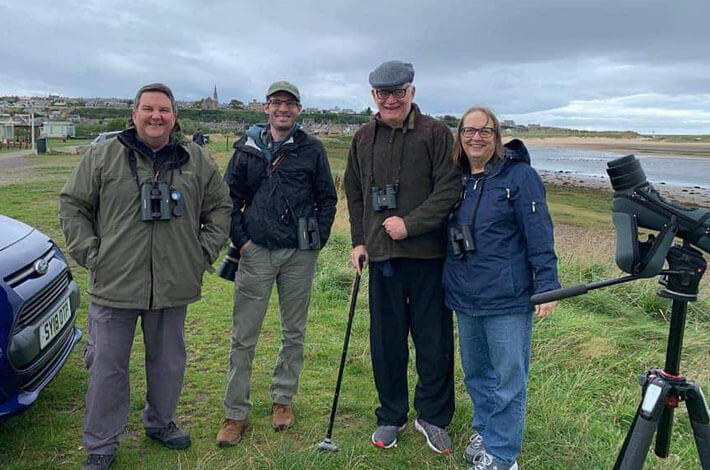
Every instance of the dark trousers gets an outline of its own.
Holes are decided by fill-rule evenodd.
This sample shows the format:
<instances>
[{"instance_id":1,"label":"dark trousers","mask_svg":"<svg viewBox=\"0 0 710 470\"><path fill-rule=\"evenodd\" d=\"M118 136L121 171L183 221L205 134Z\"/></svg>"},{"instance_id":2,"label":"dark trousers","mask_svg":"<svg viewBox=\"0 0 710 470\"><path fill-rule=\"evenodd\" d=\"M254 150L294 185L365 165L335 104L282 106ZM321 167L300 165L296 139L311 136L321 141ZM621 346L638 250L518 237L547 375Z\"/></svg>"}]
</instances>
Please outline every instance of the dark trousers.
<instances>
[{"instance_id":1,"label":"dark trousers","mask_svg":"<svg viewBox=\"0 0 710 470\"><path fill-rule=\"evenodd\" d=\"M90 303L88 311L88 327L89 333L84 356L89 373L84 422L83 444L88 454L115 454L119 443L119 436L123 433L129 411L129 360L138 318L141 318L145 350L146 391L142 422L144 427L165 427L173 418L182 387L186 358L184 328L187 307L183 306L156 310L121 309Z\"/></svg>"},{"instance_id":2,"label":"dark trousers","mask_svg":"<svg viewBox=\"0 0 710 470\"><path fill-rule=\"evenodd\" d=\"M381 406L376 411L378 425L402 425L407 421L408 405L407 369L409 356L408 338L410 331L415 347L418 381L415 389L414 406L419 418L443 428L449 424L454 413L453 318L451 311L445 308L441 283L443 259L427 260L403 258L389 260L394 272L381 269L386 263L373 263L369 272L370 341L374 378Z\"/></svg>"}]
</instances>

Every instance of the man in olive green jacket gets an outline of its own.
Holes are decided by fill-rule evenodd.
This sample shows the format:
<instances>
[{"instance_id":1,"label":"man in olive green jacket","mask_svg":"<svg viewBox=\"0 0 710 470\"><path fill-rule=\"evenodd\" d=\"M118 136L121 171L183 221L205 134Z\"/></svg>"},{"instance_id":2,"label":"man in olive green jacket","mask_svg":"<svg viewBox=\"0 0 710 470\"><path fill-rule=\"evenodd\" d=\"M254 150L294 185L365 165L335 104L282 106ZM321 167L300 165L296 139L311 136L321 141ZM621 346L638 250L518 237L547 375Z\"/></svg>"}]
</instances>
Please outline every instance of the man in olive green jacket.
<instances>
[{"instance_id":1,"label":"man in olive green jacket","mask_svg":"<svg viewBox=\"0 0 710 470\"><path fill-rule=\"evenodd\" d=\"M129 410L128 364L137 320L140 316L145 343L147 388L143 422L147 436L161 441L167 448L184 448L190 445L190 435L174 423L173 418L181 390L185 367L184 321L188 304L200 298L203 271L211 267L227 237L231 210L231 201L216 164L205 150L192 142L178 141L173 134L179 127L176 120L177 110L172 92L164 84L150 84L140 89L135 99L131 127L113 139L90 148L68 180L60 194L60 217L70 255L90 271L88 291L91 302L88 314L89 335L85 355L89 376L86 405L83 442L88 454L85 469L106 469L112 464Z\"/></svg>"}]
</instances>

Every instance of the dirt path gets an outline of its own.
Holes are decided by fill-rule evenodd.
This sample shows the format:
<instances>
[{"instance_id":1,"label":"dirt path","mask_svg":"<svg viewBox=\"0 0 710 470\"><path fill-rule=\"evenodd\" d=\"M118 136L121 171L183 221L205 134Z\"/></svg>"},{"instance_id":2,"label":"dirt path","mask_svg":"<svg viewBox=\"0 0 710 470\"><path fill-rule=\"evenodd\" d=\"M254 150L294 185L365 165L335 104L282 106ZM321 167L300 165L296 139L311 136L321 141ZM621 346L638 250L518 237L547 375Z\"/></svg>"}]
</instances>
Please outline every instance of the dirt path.
<instances>
[{"instance_id":1,"label":"dirt path","mask_svg":"<svg viewBox=\"0 0 710 470\"><path fill-rule=\"evenodd\" d=\"M0 153L0 170L2 169L4 160L11 160L33 154L33 150L29 149L24 149L26 150L21 150L17 151Z\"/></svg>"},{"instance_id":2,"label":"dirt path","mask_svg":"<svg viewBox=\"0 0 710 470\"><path fill-rule=\"evenodd\" d=\"M0 153L0 186L12 183L13 182L18 182L18 175L25 172L25 169L29 166L25 157L33 154L33 150L22 150L13 152Z\"/></svg>"}]
</instances>

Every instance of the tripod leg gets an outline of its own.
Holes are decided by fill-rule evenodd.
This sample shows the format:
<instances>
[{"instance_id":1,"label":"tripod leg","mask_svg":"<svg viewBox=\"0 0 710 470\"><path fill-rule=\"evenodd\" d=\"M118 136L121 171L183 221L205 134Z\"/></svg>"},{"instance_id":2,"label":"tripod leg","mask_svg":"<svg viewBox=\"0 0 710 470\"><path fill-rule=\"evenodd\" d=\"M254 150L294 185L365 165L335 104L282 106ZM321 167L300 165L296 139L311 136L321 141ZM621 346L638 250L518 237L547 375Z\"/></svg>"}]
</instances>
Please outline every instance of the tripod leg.
<instances>
[{"instance_id":1,"label":"tripod leg","mask_svg":"<svg viewBox=\"0 0 710 470\"><path fill-rule=\"evenodd\" d=\"M695 382L689 381L689 387L686 393L686 403L690 419L701 464L703 470L710 470L710 412L708 409L708 405L701 389Z\"/></svg>"},{"instance_id":2,"label":"tripod leg","mask_svg":"<svg viewBox=\"0 0 710 470\"><path fill-rule=\"evenodd\" d=\"M655 454L662 458L667 458L669 455L671 434L672 434L674 410L673 408L666 407L662 413L658 427L655 449Z\"/></svg>"},{"instance_id":3,"label":"tripod leg","mask_svg":"<svg viewBox=\"0 0 710 470\"><path fill-rule=\"evenodd\" d=\"M646 385L643 398L622 448L615 463L614 470L638 470L642 469L661 415L665 407L666 399L670 390L670 385L660 377L652 376L648 378L650 382Z\"/></svg>"}]
</instances>

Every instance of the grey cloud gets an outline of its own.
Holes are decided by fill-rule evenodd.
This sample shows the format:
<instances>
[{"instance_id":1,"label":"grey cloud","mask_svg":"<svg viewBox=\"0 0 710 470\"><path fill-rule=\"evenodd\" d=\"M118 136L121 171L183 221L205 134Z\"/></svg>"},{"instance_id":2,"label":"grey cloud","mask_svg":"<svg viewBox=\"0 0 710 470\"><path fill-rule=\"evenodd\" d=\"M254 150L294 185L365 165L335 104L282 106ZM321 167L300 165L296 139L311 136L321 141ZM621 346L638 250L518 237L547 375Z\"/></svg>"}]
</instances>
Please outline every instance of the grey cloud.
<instances>
[{"instance_id":1,"label":"grey cloud","mask_svg":"<svg viewBox=\"0 0 710 470\"><path fill-rule=\"evenodd\" d=\"M415 63L417 100L431 114L459 113L472 104L487 104L503 115L529 116L551 124L571 126L600 121L591 103L645 95L649 103L634 105L634 110L658 107L688 112L709 107L710 45L710 1L694 0L673 3L641 0L578 2L547 0L534 2L449 0L437 2L397 0L386 2L348 0L328 3L314 0L256 2L196 1L53 1L15 2L0 0L0 16L14 18L2 26L0 41L13 46L0 49L0 63L13 65L0 70L0 94L60 93L75 96L132 96L136 88L147 81L162 80L171 85L180 99L196 99L208 95L216 84L222 100L261 98L269 81L284 77L300 85L306 106L363 108L372 105L366 74L382 60L397 58ZM613 106L607 112L626 113L601 122L643 127L648 123L628 106ZM701 118L684 120L690 130L710 133L710 126ZM579 114L575 116L561 109L572 109Z\"/></svg>"}]
</instances>

